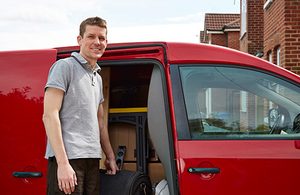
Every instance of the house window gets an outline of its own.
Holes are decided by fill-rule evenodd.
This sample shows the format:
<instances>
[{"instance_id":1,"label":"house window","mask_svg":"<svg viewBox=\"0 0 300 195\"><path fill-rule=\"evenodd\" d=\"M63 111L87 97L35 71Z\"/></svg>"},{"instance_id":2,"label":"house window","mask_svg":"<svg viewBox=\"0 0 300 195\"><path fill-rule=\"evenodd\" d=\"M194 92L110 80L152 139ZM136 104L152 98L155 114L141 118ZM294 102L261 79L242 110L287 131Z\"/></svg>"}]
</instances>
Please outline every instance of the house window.
<instances>
[{"instance_id":1,"label":"house window","mask_svg":"<svg viewBox=\"0 0 300 195\"><path fill-rule=\"evenodd\" d=\"M272 56L272 52L270 52L272 51L268 52L268 61L272 63L273 63Z\"/></svg>"},{"instance_id":2,"label":"house window","mask_svg":"<svg viewBox=\"0 0 300 195\"><path fill-rule=\"evenodd\" d=\"M276 50L276 57L277 57L276 61L276 65L279 66L280 66L280 48L279 46Z\"/></svg>"},{"instance_id":3,"label":"house window","mask_svg":"<svg viewBox=\"0 0 300 195\"><path fill-rule=\"evenodd\" d=\"M266 10L270 7L273 2L273 0L266 0L263 8L265 9L263 10Z\"/></svg>"}]
</instances>

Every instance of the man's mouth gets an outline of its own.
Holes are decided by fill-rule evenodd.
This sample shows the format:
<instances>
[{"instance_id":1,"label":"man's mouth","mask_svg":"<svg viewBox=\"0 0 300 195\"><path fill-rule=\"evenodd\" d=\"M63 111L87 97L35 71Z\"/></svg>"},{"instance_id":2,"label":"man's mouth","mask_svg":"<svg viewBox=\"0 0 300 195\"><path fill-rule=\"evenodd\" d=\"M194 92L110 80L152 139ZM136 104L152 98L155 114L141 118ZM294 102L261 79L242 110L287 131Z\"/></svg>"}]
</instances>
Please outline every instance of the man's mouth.
<instances>
[{"instance_id":1,"label":"man's mouth","mask_svg":"<svg viewBox=\"0 0 300 195\"><path fill-rule=\"evenodd\" d=\"M95 52L100 52L102 50L98 48L93 48L91 49Z\"/></svg>"}]
</instances>

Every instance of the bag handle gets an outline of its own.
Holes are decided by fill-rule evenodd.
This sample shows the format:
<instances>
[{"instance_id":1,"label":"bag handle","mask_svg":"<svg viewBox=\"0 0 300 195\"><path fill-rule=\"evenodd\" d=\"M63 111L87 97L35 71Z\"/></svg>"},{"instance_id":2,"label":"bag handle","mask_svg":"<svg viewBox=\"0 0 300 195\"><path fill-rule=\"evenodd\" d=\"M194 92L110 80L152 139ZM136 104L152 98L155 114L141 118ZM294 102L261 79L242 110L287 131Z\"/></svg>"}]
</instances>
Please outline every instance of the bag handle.
<instances>
[{"instance_id":1,"label":"bag handle","mask_svg":"<svg viewBox=\"0 0 300 195\"><path fill-rule=\"evenodd\" d=\"M124 162L124 158L126 151L126 146L118 146L118 148L116 156L116 163L120 171L121 170L122 170Z\"/></svg>"}]
</instances>

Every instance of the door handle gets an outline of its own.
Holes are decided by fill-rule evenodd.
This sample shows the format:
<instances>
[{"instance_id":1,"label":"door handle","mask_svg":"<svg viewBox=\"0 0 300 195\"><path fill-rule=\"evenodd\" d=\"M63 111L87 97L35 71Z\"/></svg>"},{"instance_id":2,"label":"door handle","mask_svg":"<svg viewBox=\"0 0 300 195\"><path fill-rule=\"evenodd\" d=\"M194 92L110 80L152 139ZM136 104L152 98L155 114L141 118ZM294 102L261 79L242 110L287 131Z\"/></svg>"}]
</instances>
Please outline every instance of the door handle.
<instances>
[{"instance_id":1,"label":"door handle","mask_svg":"<svg viewBox=\"0 0 300 195\"><path fill-rule=\"evenodd\" d=\"M13 174L11 174L15 177L20 178L33 178L42 177L42 173L40 172L13 172Z\"/></svg>"},{"instance_id":2,"label":"door handle","mask_svg":"<svg viewBox=\"0 0 300 195\"><path fill-rule=\"evenodd\" d=\"M218 168L188 168L188 172L191 173L195 173L206 174L213 173L211 174L216 174L220 173L220 169Z\"/></svg>"}]
</instances>

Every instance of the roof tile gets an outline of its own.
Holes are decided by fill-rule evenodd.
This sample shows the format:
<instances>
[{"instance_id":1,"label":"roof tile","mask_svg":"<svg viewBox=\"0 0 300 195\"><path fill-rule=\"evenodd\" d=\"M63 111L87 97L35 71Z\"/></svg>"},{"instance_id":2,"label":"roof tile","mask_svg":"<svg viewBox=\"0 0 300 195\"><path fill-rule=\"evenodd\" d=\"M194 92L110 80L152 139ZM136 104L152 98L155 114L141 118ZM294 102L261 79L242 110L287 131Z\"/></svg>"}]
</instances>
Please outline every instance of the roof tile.
<instances>
[{"instance_id":1,"label":"roof tile","mask_svg":"<svg viewBox=\"0 0 300 195\"><path fill-rule=\"evenodd\" d=\"M240 26L240 14L229 14L211 13L206 13L205 16L205 26L206 30L215 31L221 31L225 28L239 28Z\"/></svg>"}]
</instances>

